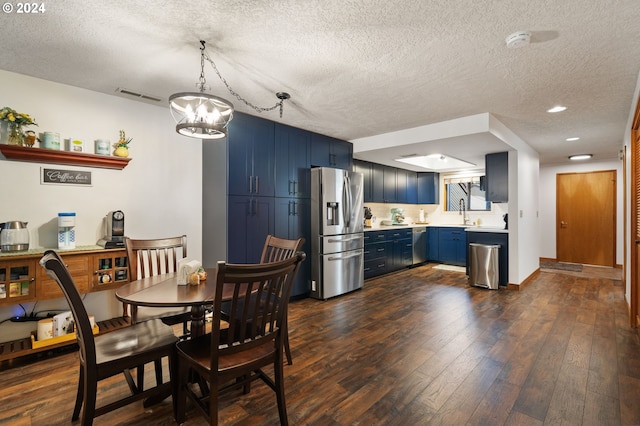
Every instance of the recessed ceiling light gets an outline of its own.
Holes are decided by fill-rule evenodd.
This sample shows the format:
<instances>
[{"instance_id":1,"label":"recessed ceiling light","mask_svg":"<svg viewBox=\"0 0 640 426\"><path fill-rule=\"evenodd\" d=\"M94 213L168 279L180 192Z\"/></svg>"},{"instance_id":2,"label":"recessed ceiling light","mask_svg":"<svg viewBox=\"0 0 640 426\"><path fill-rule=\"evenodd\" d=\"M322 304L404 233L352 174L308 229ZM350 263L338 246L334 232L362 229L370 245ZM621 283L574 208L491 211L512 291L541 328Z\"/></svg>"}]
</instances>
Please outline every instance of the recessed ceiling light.
<instances>
[{"instance_id":1,"label":"recessed ceiling light","mask_svg":"<svg viewBox=\"0 0 640 426\"><path fill-rule=\"evenodd\" d=\"M401 158L396 158L395 161L402 162L435 171L447 169L460 169L474 167L477 165L455 158L438 153L434 154L422 156L418 155L408 156L404 156Z\"/></svg>"},{"instance_id":2,"label":"recessed ceiling light","mask_svg":"<svg viewBox=\"0 0 640 426\"><path fill-rule=\"evenodd\" d=\"M547 110L547 112L552 113L561 112L567 109L567 107L558 105L559 106L555 106L552 108Z\"/></svg>"},{"instance_id":3,"label":"recessed ceiling light","mask_svg":"<svg viewBox=\"0 0 640 426\"><path fill-rule=\"evenodd\" d=\"M567 138L566 141L576 141L580 139L579 137L569 137L571 138Z\"/></svg>"},{"instance_id":4,"label":"recessed ceiling light","mask_svg":"<svg viewBox=\"0 0 640 426\"><path fill-rule=\"evenodd\" d=\"M574 155L567 157L571 160L586 160L592 158L592 154L581 154L579 155Z\"/></svg>"}]
</instances>

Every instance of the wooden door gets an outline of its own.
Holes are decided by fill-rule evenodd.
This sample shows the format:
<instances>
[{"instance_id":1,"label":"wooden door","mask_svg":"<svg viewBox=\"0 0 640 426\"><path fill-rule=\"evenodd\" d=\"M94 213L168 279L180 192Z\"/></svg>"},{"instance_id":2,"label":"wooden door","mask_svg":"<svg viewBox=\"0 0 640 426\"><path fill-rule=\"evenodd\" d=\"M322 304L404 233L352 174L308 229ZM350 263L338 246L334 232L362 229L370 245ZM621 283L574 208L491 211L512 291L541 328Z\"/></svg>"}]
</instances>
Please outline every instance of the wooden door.
<instances>
[{"instance_id":1,"label":"wooden door","mask_svg":"<svg viewBox=\"0 0 640 426\"><path fill-rule=\"evenodd\" d=\"M637 105L631 131L631 194L630 201L631 221L630 219L632 237L630 259L630 323L632 327L636 327L640 325L640 249L640 100Z\"/></svg>"},{"instance_id":2,"label":"wooden door","mask_svg":"<svg viewBox=\"0 0 640 426\"><path fill-rule=\"evenodd\" d=\"M556 203L557 209L556 223L557 261L615 267L615 248L616 226L615 214L616 174L615 170L584 173L569 173L557 175L557 182Z\"/></svg>"}]
</instances>

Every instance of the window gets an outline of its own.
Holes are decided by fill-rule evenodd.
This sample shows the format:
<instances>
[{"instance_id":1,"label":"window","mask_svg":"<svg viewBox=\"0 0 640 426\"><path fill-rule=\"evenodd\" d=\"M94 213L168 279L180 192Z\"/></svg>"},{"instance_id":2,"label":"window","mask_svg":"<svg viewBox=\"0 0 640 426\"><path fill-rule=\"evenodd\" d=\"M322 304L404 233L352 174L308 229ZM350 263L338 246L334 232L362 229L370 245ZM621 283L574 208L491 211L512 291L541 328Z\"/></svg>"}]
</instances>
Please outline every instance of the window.
<instances>
[{"instance_id":1,"label":"window","mask_svg":"<svg viewBox=\"0 0 640 426\"><path fill-rule=\"evenodd\" d=\"M491 206L490 202L486 200L484 184L484 176L472 176L474 177L452 178L444 178L446 197L445 211L459 212L463 207L468 211L491 211Z\"/></svg>"}]
</instances>

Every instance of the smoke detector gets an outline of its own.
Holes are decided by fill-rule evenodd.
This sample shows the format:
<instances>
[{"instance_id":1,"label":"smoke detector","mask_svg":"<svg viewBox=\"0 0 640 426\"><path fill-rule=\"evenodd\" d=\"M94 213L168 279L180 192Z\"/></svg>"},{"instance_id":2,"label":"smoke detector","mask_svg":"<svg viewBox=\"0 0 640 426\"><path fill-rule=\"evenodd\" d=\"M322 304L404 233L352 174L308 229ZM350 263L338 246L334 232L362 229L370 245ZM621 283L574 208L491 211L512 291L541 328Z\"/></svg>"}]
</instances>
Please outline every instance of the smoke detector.
<instances>
[{"instance_id":1,"label":"smoke detector","mask_svg":"<svg viewBox=\"0 0 640 426\"><path fill-rule=\"evenodd\" d=\"M527 31L518 31L506 37L505 41L508 48L519 48L528 45L530 42L531 33Z\"/></svg>"}]
</instances>

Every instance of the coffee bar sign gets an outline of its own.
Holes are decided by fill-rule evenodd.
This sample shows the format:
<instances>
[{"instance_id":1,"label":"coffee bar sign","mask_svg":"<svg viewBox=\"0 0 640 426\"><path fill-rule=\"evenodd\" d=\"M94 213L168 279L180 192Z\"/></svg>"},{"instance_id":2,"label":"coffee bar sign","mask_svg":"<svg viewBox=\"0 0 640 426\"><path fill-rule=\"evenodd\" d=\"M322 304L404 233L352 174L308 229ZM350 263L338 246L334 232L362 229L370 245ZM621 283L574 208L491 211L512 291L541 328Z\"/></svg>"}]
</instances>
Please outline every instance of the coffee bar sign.
<instances>
[{"instance_id":1,"label":"coffee bar sign","mask_svg":"<svg viewBox=\"0 0 640 426\"><path fill-rule=\"evenodd\" d=\"M92 186L91 176L91 172L85 171L66 170L46 168L42 167L41 170L41 183L44 184L69 185L84 186Z\"/></svg>"}]
</instances>

